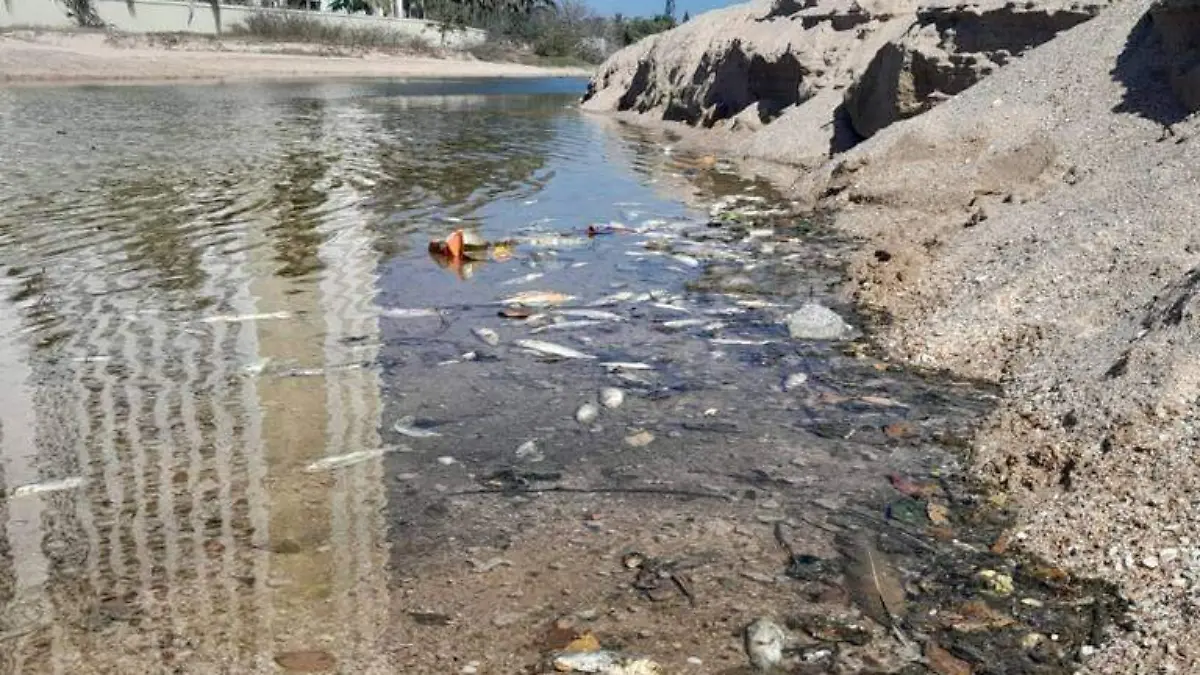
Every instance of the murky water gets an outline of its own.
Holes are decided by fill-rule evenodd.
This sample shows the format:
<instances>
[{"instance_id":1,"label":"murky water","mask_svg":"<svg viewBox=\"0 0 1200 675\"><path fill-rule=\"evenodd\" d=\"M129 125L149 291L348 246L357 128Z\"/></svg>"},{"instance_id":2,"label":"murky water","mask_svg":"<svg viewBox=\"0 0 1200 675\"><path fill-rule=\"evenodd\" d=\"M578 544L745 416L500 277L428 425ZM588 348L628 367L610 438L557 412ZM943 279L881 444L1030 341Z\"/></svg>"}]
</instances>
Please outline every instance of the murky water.
<instances>
[{"instance_id":1,"label":"murky water","mask_svg":"<svg viewBox=\"0 0 1200 675\"><path fill-rule=\"evenodd\" d=\"M241 673L286 670L373 673L524 672L538 656L536 625L586 601L596 630L615 632L650 652L683 643L710 663L700 668L674 654L678 672L710 672L743 659L721 622L747 622L760 608L742 604L776 560L777 547L743 543L738 535L770 541L770 523L792 516L808 523L811 504L875 503L886 471L944 466L991 398L977 386L925 379L867 357L856 343L792 340L782 319L811 298L832 302L844 246L805 219L778 212L769 188L728 176L711 158L675 157L663 140L579 112L573 105L583 82L525 81L0 90L0 673ZM711 546L718 576L696 582L704 602L667 616L601 613L629 602L604 566L619 543L647 550ZM464 265L434 259L426 247L457 228L505 246ZM556 295L530 319L501 318L504 300L528 292ZM575 413L604 387L621 387L626 401L581 425ZM740 195L740 216L712 219L706 206L726 195ZM587 358L550 358L530 339L550 342ZM795 602L783 592L755 602L786 608Z\"/></svg>"}]
</instances>

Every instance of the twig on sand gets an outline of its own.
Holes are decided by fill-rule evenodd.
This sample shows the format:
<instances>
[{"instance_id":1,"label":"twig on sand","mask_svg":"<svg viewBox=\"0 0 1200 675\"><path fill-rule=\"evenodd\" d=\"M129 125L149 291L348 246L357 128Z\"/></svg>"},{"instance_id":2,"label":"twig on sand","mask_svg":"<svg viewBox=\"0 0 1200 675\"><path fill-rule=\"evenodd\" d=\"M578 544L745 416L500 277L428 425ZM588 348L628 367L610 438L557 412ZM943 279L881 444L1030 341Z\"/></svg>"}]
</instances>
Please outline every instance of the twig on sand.
<instances>
[{"instance_id":1,"label":"twig on sand","mask_svg":"<svg viewBox=\"0 0 1200 675\"><path fill-rule=\"evenodd\" d=\"M454 496L497 494L530 494L553 493L590 494L637 494L716 499L727 501L731 501L731 497L721 494L680 489L634 488L576 488L560 486L551 486L543 488L485 488L452 492L447 494Z\"/></svg>"}]
</instances>

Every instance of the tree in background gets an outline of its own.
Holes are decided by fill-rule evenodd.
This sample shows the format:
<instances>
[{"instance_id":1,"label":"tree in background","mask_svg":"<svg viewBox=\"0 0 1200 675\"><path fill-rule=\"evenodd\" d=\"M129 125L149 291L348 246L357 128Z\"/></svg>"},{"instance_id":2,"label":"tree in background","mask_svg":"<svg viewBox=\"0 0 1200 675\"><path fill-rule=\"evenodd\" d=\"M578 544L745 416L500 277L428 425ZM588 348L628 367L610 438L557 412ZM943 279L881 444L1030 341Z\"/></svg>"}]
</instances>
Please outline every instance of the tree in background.
<instances>
[{"instance_id":1,"label":"tree in background","mask_svg":"<svg viewBox=\"0 0 1200 675\"><path fill-rule=\"evenodd\" d=\"M690 16L690 12L686 11L685 12L682 18L681 23L685 23L689 22L691 18Z\"/></svg>"},{"instance_id":2,"label":"tree in background","mask_svg":"<svg viewBox=\"0 0 1200 675\"><path fill-rule=\"evenodd\" d=\"M675 0L665 0L665 6L663 16L670 18L673 22L675 16L676 10L676 4Z\"/></svg>"}]
</instances>

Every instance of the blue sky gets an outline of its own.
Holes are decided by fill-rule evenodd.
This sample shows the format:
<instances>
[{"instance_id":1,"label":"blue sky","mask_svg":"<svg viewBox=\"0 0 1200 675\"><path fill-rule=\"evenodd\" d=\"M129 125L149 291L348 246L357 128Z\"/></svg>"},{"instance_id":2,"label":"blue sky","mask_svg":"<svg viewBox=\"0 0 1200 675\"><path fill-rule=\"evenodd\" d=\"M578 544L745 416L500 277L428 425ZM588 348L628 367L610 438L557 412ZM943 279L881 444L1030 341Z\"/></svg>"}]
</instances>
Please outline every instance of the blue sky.
<instances>
[{"instance_id":1,"label":"blue sky","mask_svg":"<svg viewBox=\"0 0 1200 675\"><path fill-rule=\"evenodd\" d=\"M587 0L588 4L601 14L608 15L620 12L628 16L647 16L656 14L661 12L665 4L665 0ZM690 12L693 16L707 10L736 4L745 0L676 0L677 13L680 17L685 11Z\"/></svg>"}]
</instances>

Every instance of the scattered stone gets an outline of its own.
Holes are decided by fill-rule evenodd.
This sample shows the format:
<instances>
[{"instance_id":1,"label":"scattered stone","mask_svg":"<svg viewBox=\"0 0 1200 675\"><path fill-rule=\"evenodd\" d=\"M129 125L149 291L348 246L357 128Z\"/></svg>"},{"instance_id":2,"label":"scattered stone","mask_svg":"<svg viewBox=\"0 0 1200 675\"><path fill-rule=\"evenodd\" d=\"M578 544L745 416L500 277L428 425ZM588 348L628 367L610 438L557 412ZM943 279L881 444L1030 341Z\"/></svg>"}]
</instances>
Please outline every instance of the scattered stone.
<instances>
[{"instance_id":1,"label":"scattered stone","mask_svg":"<svg viewBox=\"0 0 1200 675\"><path fill-rule=\"evenodd\" d=\"M520 459L531 462L539 462L544 460L544 454L540 452L534 440L530 440L521 444L517 449L515 454Z\"/></svg>"},{"instance_id":2,"label":"scattered stone","mask_svg":"<svg viewBox=\"0 0 1200 675\"><path fill-rule=\"evenodd\" d=\"M757 670L763 672L769 672L781 665L783 661L783 651L787 638L785 630L780 626L768 618L758 618L745 629L744 640L744 647L752 666Z\"/></svg>"},{"instance_id":3,"label":"scattered stone","mask_svg":"<svg viewBox=\"0 0 1200 675\"><path fill-rule=\"evenodd\" d=\"M459 672L464 675L473 675L478 673L478 662L470 662L462 667Z\"/></svg>"},{"instance_id":4,"label":"scattered stone","mask_svg":"<svg viewBox=\"0 0 1200 675\"><path fill-rule=\"evenodd\" d=\"M596 404L588 402L579 407L575 414L576 421L583 425L590 425L598 418L599 412L599 408Z\"/></svg>"},{"instance_id":5,"label":"scattered stone","mask_svg":"<svg viewBox=\"0 0 1200 675\"><path fill-rule=\"evenodd\" d=\"M442 456L437 458L438 463L444 466L449 466L458 462L454 457L448 456Z\"/></svg>"},{"instance_id":6,"label":"scattered stone","mask_svg":"<svg viewBox=\"0 0 1200 675\"><path fill-rule=\"evenodd\" d=\"M625 439L625 443L632 447L638 448L646 446L653 442L655 438L653 434L647 431L642 431L626 437Z\"/></svg>"},{"instance_id":7,"label":"scattered stone","mask_svg":"<svg viewBox=\"0 0 1200 675\"><path fill-rule=\"evenodd\" d=\"M703 660L695 656L686 658L687 663L698 666L703 664Z\"/></svg>"},{"instance_id":8,"label":"scattered stone","mask_svg":"<svg viewBox=\"0 0 1200 675\"><path fill-rule=\"evenodd\" d=\"M1151 555L1146 557L1142 560L1142 564L1147 568L1151 569L1155 569L1159 567L1160 562L1158 556Z\"/></svg>"},{"instance_id":9,"label":"scattered stone","mask_svg":"<svg viewBox=\"0 0 1200 675\"><path fill-rule=\"evenodd\" d=\"M513 612L503 612L494 616L492 620L492 624L497 627L506 627L514 624L521 620L523 615L521 613Z\"/></svg>"},{"instance_id":10,"label":"scattered stone","mask_svg":"<svg viewBox=\"0 0 1200 675\"><path fill-rule=\"evenodd\" d=\"M834 311L822 305L809 302L788 316L786 321L791 337L795 339L812 340L838 340L845 339L853 335L853 329Z\"/></svg>"},{"instance_id":11,"label":"scattered stone","mask_svg":"<svg viewBox=\"0 0 1200 675\"><path fill-rule=\"evenodd\" d=\"M600 395L600 402L606 408L615 409L621 406L624 401L624 394L622 390L614 387L609 387L601 390Z\"/></svg>"},{"instance_id":12,"label":"scattered stone","mask_svg":"<svg viewBox=\"0 0 1200 675\"><path fill-rule=\"evenodd\" d=\"M803 373L794 373L787 376L783 385L783 389L785 392L789 392L799 388L807 382L808 378L807 374Z\"/></svg>"},{"instance_id":13,"label":"scattered stone","mask_svg":"<svg viewBox=\"0 0 1200 675\"><path fill-rule=\"evenodd\" d=\"M1166 548L1160 551L1159 556L1160 562L1164 563L1169 563L1175 561L1179 555L1179 550L1175 548Z\"/></svg>"}]
</instances>

